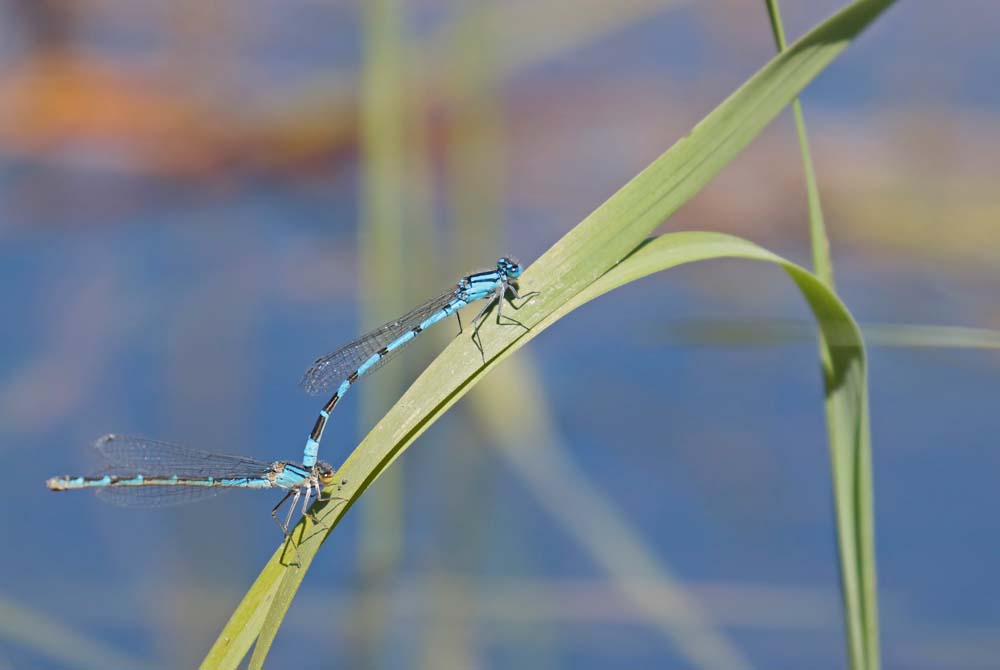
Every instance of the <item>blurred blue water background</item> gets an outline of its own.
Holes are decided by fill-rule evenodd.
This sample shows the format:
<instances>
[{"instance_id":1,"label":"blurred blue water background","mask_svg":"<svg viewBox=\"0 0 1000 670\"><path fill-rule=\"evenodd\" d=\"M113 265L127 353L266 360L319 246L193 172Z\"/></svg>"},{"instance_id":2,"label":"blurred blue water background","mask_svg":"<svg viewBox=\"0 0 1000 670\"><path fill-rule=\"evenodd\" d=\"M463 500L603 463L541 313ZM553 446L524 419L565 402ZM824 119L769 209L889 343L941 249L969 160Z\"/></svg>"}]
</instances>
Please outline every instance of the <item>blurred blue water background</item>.
<instances>
[{"instance_id":1,"label":"blurred blue water background","mask_svg":"<svg viewBox=\"0 0 1000 670\"><path fill-rule=\"evenodd\" d=\"M191 667L199 661L281 537L268 517L273 495L235 492L196 506L150 511L115 509L89 495L51 494L42 484L50 475L88 471L88 443L108 431L130 433L264 459L297 459L319 404L295 386L312 359L358 334L359 162L353 152L329 151L304 167L260 170L244 165L163 176L144 159L82 142L37 156L14 142L0 165L0 449L8 476L1 493L0 596L116 651L140 668ZM818 363L813 342L711 346L678 338L671 325L713 318L808 319L803 302L780 271L733 261L681 269L622 289L570 315L520 353L538 370L560 435L592 482L706 609L714 625L756 668L843 668L845 664ZM427 657L435 625L471 630L471 664L483 667L689 667L676 647L606 586L604 572L538 504L460 404L418 441L398 464L405 472L403 565L383 584L364 583L357 557L360 514L350 513L320 554L271 651L273 667L414 667ZM886 668L1000 668L1000 583L993 574L1000 547L998 472L1000 361L992 351L872 348L870 377L883 644ZM1000 61L971 10L941 19L925 5L896 7L805 96L823 184L824 159L833 184L829 205L839 291L860 321L1000 326L995 228L976 229L967 246L919 242L949 235L947 224L923 238L886 216L894 199L871 196L873 171L899 165L882 144L908 104L936 119L946 105L959 120L972 111L980 127L998 128L995 78ZM754 6L753 30L707 9L667 12L516 77L504 91L508 132L504 248L529 262L670 143L770 55L763 10ZM791 125L784 119L666 227L734 230L804 263L808 257ZM258 38L229 55L268 65L239 75L263 87L327 67L357 68L361 45L354 9L308 7L303 14L260 9ZM389 623L377 659L359 657L355 627L361 597L375 589L390 593ZM367 431L353 395L338 410L321 455L337 464ZM67 667L12 636L0 637L0 668ZM119 58L150 47L127 30L95 20L83 26ZM446 255L440 277L456 276L494 260ZM790 6L788 31L794 36L823 14ZM923 70L927 37L966 43L935 51L935 68ZM424 343L407 364L411 379L441 341ZM414 11L413 26L434 25L442 7ZM0 40L9 63L25 53L18 40ZM457 613L445 607L452 588L471 600ZM962 154L953 163L972 170L984 157ZM472 462L475 479L466 483L454 465ZM964 202L935 202L961 219ZM907 186L915 195L927 186L918 173ZM993 4L978 2L977 11L999 19ZM663 93L648 83L662 76Z\"/></svg>"}]
</instances>

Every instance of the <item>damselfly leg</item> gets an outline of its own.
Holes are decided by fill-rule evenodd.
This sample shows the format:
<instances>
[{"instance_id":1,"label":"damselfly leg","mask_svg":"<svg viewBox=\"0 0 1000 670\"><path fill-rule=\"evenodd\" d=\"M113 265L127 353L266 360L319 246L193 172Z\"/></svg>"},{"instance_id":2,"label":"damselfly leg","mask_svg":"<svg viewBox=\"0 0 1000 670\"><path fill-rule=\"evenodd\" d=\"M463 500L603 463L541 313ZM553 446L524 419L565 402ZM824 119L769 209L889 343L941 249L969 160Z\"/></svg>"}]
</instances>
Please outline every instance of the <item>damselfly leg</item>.
<instances>
[{"instance_id":1,"label":"damselfly leg","mask_svg":"<svg viewBox=\"0 0 1000 670\"><path fill-rule=\"evenodd\" d=\"M283 535L287 540L290 536L289 526L292 514L301 495L301 489L290 489L273 508L271 514L275 522L281 530ZM283 523L277 516L278 511L285 503L290 498L292 498L287 514Z\"/></svg>"},{"instance_id":2,"label":"damselfly leg","mask_svg":"<svg viewBox=\"0 0 1000 670\"><path fill-rule=\"evenodd\" d=\"M504 302L508 302L514 310L519 310L525 302L520 305L513 303L514 299L522 299L513 283L504 282L499 285L472 322L473 328L473 334L472 338L485 364L485 354L479 333L483 318L493 306L497 304L497 318L495 322L499 325L518 326L527 331L531 330L518 320L508 315L504 317L502 310ZM539 293L535 291L525 295L524 300L526 301ZM506 295L509 290L513 299L509 299Z\"/></svg>"}]
</instances>

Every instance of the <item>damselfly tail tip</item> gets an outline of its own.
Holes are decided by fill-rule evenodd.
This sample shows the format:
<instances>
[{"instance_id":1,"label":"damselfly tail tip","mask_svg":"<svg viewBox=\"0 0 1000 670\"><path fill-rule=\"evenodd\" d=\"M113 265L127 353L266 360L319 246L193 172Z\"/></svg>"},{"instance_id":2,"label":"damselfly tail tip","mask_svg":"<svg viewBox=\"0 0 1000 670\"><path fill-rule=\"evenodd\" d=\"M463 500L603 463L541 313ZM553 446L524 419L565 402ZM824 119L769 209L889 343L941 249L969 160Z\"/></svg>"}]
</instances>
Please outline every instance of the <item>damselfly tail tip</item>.
<instances>
[{"instance_id":1,"label":"damselfly tail tip","mask_svg":"<svg viewBox=\"0 0 1000 670\"><path fill-rule=\"evenodd\" d=\"M62 491L67 489L67 482L69 478L68 476L59 476L47 479L45 483L47 488L54 491Z\"/></svg>"}]
</instances>

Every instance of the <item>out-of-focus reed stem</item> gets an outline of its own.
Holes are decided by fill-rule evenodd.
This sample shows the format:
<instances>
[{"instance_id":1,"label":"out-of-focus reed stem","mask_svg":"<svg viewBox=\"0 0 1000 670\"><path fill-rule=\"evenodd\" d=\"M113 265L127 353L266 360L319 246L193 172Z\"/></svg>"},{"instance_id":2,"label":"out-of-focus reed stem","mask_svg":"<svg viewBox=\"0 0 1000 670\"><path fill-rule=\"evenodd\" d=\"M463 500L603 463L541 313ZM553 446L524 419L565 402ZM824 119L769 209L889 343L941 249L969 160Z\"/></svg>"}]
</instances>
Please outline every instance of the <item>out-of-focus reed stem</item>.
<instances>
[{"instance_id":1,"label":"out-of-focus reed stem","mask_svg":"<svg viewBox=\"0 0 1000 670\"><path fill-rule=\"evenodd\" d=\"M835 400L834 391L836 383L829 378L829 371L835 367L831 357L835 353L823 339L829 335L821 327L818 331L820 360L827 374L826 383L827 401L825 405L837 515L842 589L845 605L845 621L848 657L853 670L878 670L880 664L872 487L872 473L867 407L861 429L866 434L856 437L859 447L852 460L845 459L843 451L837 449L836 442L845 438L840 433L848 424L843 405ZM806 185L814 274L831 289L835 290L829 240L826 229L801 105L797 97L792 104ZM765 0L779 54L787 49L777 0Z\"/></svg>"},{"instance_id":2,"label":"out-of-focus reed stem","mask_svg":"<svg viewBox=\"0 0 1000 670\"><path fill-rule=\"evenodd\" d=\"M364 55L361 83L360 125L361 189L361 220L359 224L359 292L362 324L366 329L405 311L404 300L399 288L404 285L404 228L406 185L404 158L406 111L404 80L402 9L399 0L374 0L363 5ZM356 615L349 620L359 641L356 660L359 667L374 667L378 665L389 614L389 591L382 586L395 573L400 560L403 469L397 468L385 477L369 503L361 508L362 517L357 556L359 581ZM366 425L386 409L387 395L402 386L402 371L397 367L389 367L376 379L360 387L361 419Z\"/></svg>"}]
</instances>

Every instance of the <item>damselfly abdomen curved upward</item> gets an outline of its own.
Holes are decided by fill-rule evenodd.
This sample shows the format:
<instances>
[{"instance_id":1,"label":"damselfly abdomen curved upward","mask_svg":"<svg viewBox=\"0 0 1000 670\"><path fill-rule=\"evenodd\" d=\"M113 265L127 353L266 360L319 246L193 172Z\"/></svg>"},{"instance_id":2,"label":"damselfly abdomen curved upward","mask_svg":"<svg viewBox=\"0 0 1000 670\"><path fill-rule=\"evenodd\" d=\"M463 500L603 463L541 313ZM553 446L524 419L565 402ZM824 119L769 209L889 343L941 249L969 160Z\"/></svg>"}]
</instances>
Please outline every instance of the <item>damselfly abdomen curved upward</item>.
<instances>
[{"instance_id":1,"label":"damselfly abdomen curved upward","mask_svg":"<svg viewBox=\"0 0 1000 670\"><path fill-rule=\"evenodd\" d=\"M495 269L471 274L461 278L451 290L426 302L408 313L365 334L337 350L316 360L303 377L301 384L309 394L318 394L336 385L336 390L321 410L305 446L303 464L307 467L316 462L321 438L330 414L339 401L360 378L377 370L387 362L426 329L453 314L458 318L461 333L460 309L479 300L488 301L473 321L473 339L482 354L482 347L477 337L481 320L491 306L497 304L497 324L501 323L503 303L509 293L514 298L519 298L516 281L523 271L519 262L510 256L499 258ZM509 325L525 326L508 316Z\"/></svg>"}]
</instances>

